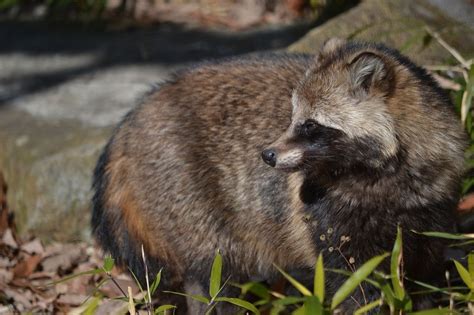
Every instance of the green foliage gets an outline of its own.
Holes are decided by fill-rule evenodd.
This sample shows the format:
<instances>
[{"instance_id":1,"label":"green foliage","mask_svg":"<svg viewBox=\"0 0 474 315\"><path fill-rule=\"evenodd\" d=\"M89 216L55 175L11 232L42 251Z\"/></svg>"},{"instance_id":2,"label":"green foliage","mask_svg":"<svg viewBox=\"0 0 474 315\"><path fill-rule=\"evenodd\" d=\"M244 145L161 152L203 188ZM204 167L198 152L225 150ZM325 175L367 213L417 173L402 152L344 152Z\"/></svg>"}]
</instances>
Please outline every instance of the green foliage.
<instances>
[{"instance_id":1,"label":"green foliage","mask_svg":"<svg viewBox=\"0 0 474 315\"><path fill-rule=\"evenodd\" d=\"M362 265L357 271L353 273L335 293L331 303L331 309L333 310L342 302L349 297L352 292L358 287L360 283L366 279L375 269L389 254L384 254L375 257L371 259Z\"/></svg>"},{"instance_id":2,"label":"green foliage","mask_svg":"<svg viewBox=\"0 0 474 315\"><path fill-rule=\"evenodd\" d=\"M451 85L445 87L451 90L454 101L455 108L460 116L461 121L469 137L470 142L469 147L466 153L466 162L470 175L464 181L462 187L462 193L466 194L474 188L474 176L472 176L474 169L474 114L473 107L474 85L474 59L467 60L453 47L443 40L439 34L427 27L423 27L422 31L424 38L423 43L428 42L434 39L445 49L449 52L454 59L454 64L430 67L447 81L451 81Z\"/></svg>"},{"instance_id":3,"label":"green foliage","mask_svg":"<svg viewBox=\"0 0 474 315\"><path fill-rule=\"evenodd\" d=\"M324 301L325 295L325 278L324 271L323 258L322 254L320 254L317 260L315 268L314 285L314 294L319 300L320 301Z\"/></svg>"},{"instance_id":4,"label":"green foliage","mask_svg":"<svg viewBox=\"0 0 474 315\"><path fill-rule=\"evenodd\" d=\"M219 252L218 252L215 257L212 267L211 272L209 291L211 298L216 298L219 292L221 284L222 264L222 257Z\"/></svg>"},{"instance_id":5,"label":"green foliage","mask_svg":"<svg viewBox=\"0 0 474 315\"><path fill-rule=\"evenodd\" d=\"M372 301L366 301L354 314L363 314L381 307L389 308L391 314L449 314L450 311L444 308L438 309L423 310L423 312L413 312L412 300L404 286L405 278L403 272L403 247L402 230L398 227L396 240L391 254L387 253L374 257L363 264L353 272L342 270L328 270L347 276L347 280L341 285L332 298L328 300L324 293L325 279L325 273L322 254L319 256L315 265L314 282L314 289L313 293L289 274L275 266L287 281L298 290L301 296L286 296L261 287L258 288L259 296L264 298L257 304L253 304L260 307L260 311L268 310L271 315L278 314L284 311L293 310L291 314L330 314L337 310L343 301L350 299L357 289L364 290L363 281L380 290L380 298ZM390 274L385 274L377 270L380 265L390 254ZM255 282L239 286L244 294L250 292ZM447 290L427 285L431 292L443 292ZM471 261L474 275L474 255ZM270 292L272 299L268 299L266 292ZM460 234L452 237L460 238ZM416 283L425 288L424 284ZM444 232L443 237L449 237Z\"/></svg>"},{"instance_id":6,"label":"green foliage","mask_svg":"<svg viewBox=\"0 0 474 315\"><path fill-rule=\"evenodd\" d=\"M211 314L219 303L230 303L248 312L259 314L263 312L272 315L290 312L297 315L331 314L337 310L343 302L349 299L359 290L363 291L366 285L371 285L381 292L376 300L368 300L353 313L359 315L382 308L389 310L391 314L429 315L446 314L459 314L468 313L471 305L474 301L474 252L469 253L466 258L467 267L459 261L453 260L455 269L463 285L451 286L448 282L448 287L442 288L418 281L405 278L403 271L403 236L402 229L398 227L395 241L391 254L387 253L371 258L357 269L352 271L324 269L323 254L319 255L315 264L313 281L314 287L312 291L279 267L274 266L281 274L301 295L287 296L281 293L275 292L261 283L253 282L242 284L234 284L241 289L241 297L232 297L222 296L223 290L226 286L228 281L222 282L223 257L217 252L210 271L209 286L209 296L193 295L180 292L162 291L162 293L174 294L190 298L207 306L205 315ZM105 282L112 281L118 286L110 273L114 267L114 260L110 257L105 257L104 262L101 267L67 277L54 283L66 281L82 275L105 275L106 278L97 285L97 290L90 295L95 297L85 302L83 310L84 314L93 314L97 308L100 301L103 297L97 291ZM177 307L173 305L161 305L154 309L147 296L152 296L158 291L162 275L161 269L149 287L150 292L144 292L140 284L136 279L137 284L142 292L143 298L137 300L125 294L120 299L142 308L147 308L150 314L168 314ZM437 293L443 296L438 302L441 307L432 309L413 311L412 297L417 294L429 294ZM332 297L325 295L326 275L328 271L343 275L347 278ZM469 235L429 232L417 233L424 236L448 239L457 242L462 242L473 237ZM390 255L389 275L376 269ZM418 286L421 291L408 293L405 289L406 280ZM255 302L250 302L244 298L250 294L258 298Z\"/></svg>"},{"instance_id":7,"label":"green foliage","mask_svg":"<svg viewBox=\"0 0 474 315\"><path fill-rule=\"evenodd\" d=\"M196 301L207 305L207 309L206 314L211 314L213 309L215 308L218 303L223 302L229 303L235 305L252 312L255 314L260 314L260 311L251 303L239 298L225 297L218 296L226 285L227 281L223 284L221 284L222 268L222 257L218 250L214 259L211 270L209 285L209 297L198 295L194 295L177 292L168 291L164 291L165 293L169 293L187 297L192 299ZM255 285L245 286L246 291L251 290Z\"/></svg>"}]
</instances>

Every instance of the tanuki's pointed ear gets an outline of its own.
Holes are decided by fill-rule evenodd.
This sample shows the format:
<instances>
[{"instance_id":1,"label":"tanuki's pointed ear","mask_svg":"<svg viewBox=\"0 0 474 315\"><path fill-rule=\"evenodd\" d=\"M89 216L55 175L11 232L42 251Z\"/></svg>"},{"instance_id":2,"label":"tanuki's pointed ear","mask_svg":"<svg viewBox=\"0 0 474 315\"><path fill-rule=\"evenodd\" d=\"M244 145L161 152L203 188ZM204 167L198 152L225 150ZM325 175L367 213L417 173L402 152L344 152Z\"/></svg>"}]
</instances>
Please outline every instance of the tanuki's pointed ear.
<instances>
[{"instance_id":1,"label":"tanuki's pointed ear","mask_svg":"<svg viewBox=\"0 0 474 315\"><path fill-rule=\"evenodd\" d=\"M350 59L349 64L350 81L355 96L364 97L375 89L383 93L388 93L390 86L390 75L391 71L388 64L378 55L376 53L365 51L354 56Z\"/></svg>"},{"instance_id":2,"label":"tanuki's pointed ear","mask_svg":"<svg viewBox=\"0 0 474 315\"><path fill-rule=\"evenodd\" d=\"M337 38L336 36L325 41L319 52L315 57L316 63L318 63L322 61L327 57L334 53L336 51L344 46L347 42L345 39Z\"/></svg>"},{"instance_id":3,"label":"tanuki's pointed ear","mask_svg":"<svg viewBox=\"0 0 474 315\"><path fill-rule=\"evenodd\" d=\"M322 55L328 55L334 52L345 45L347 42L346 40L341 38L334 37L327 40L326 41L323 45L321 52Z\"/></svg>"}]
</instances>

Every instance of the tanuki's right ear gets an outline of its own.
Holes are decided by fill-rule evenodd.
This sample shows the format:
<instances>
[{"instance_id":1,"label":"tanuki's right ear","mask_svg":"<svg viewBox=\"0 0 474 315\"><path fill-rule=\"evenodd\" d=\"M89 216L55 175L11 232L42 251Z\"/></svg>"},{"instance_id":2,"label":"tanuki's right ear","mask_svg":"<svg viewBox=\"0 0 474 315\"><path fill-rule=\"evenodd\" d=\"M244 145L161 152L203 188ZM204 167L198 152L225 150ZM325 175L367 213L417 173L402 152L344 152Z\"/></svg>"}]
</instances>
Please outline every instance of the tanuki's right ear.
<instances>
[{"instance_id":1,"label":"tanuki's right ear","mask_svg":"<svg viewBox=\"0 0 474 315\"><path fill-rule=\"evenodd\" d=\"M381 56L374 52L368 51L364 51L354 56L353 56L348 65L349 67L350 81L354 94L359 97L365 97L372 89L376 89L385 94L389 92L391 80L389 79L391 71L390 65L386 63Z\"/></svg>"}]
</instances>

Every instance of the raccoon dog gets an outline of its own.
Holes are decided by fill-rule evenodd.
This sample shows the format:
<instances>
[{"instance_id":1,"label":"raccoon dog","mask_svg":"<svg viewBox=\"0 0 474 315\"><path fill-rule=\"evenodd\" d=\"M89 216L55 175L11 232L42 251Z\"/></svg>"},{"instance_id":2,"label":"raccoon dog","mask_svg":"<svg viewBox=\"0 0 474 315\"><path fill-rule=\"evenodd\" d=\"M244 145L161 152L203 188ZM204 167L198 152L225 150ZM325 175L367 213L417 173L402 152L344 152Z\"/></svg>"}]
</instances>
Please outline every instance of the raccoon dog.
<instances>
[{"instance_id":1,"label":"raccoon dog","mask_svg":"<svg viewBox=\"0 0 474 315\"><path fill-rule=\"evenodd\" d=\"M275 264L288 271L308 270L308 276L319 252L324 254L326 267L348 269L351 264L355 269L371 257L392 250L398 224L404 231L404 269L410 277L427 281L442 275L441 259L444 245L441 241L420 236L411 231L454 231L454 214L463 167L463 151L466 145L465 136L448 97L425 71L397 52L381 45L330 40L317 55L268 54L204 64L182 72L155 90L119 124L99 160L95 170L92 227L94 236L105 251L110 252L119 264L130 268L140 280L144 281L144 266L140 253L143 244L151 277L163 266L163 279L159 289L197 294L207 292L211 264L217 250L223 254L225 276L236 282L276 279ZM377 291L367 287L354 293L341 307L344 312L351 312L360 303L377 298ZM202 311L198 306L170 294L158 294L159 303L178 304L178 313L196 314ZM328 274L327 289L331 294L340 284L343 278ZM216 311L224 315L230 312L223 307Z\"/></svg>"}]
</instances>

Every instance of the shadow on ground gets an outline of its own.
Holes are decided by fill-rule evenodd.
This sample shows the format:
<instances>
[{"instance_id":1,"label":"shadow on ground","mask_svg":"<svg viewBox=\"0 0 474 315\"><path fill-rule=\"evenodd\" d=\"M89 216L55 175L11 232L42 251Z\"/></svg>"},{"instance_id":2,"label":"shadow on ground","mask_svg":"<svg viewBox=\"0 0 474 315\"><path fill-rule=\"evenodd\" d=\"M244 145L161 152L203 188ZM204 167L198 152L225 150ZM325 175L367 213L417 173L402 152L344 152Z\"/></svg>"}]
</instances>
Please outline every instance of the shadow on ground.
<instances>
[{"instance_id":1,"label":"shadow on ground","mask_svg":"<svg viewBox=\"0 0 474 315\"><path fill-rule=\"evenodd\" d=\"M4 85L0 92L0 104L6 104L16 98L41 91L88 73L116 66L154 64L170 66L207 59L211 59L265 50L284 48L306 33L316 23L307 23L277 28L248 31L239 33L231 32L216 32L187 29L179 25L165 24L149 29L138 29L126 31L103 31L74 27L52 27L46 23L22 23L6 22L0 23L0 65L3 57L19 55L37 58L52 57L71 58L87 55L90 62L76 66L67 66L51 71L36 71L32 68L22 73L0 74L0 85Z\"/></svg>"}]
</instances>

